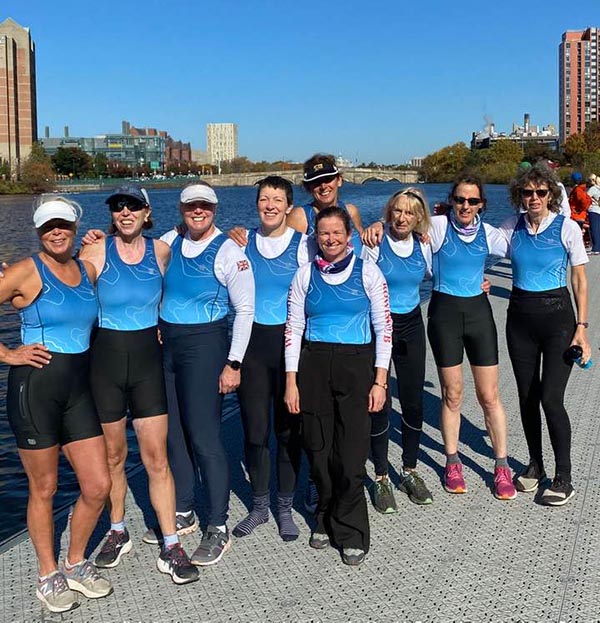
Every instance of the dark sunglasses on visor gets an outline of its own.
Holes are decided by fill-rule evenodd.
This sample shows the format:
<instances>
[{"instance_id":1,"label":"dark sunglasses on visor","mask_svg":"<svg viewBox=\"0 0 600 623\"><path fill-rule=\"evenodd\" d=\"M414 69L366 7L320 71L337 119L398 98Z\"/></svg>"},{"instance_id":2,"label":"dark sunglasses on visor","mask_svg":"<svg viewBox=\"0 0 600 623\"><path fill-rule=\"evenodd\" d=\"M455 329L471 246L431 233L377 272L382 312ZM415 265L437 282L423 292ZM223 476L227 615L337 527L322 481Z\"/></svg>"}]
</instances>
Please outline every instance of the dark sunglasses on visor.
<instances>
[{"instance_id":1,"label":"dark sunglasses on visor","mask_svg":"<svg viewBox=\"0 0 600 623\"><path fill-rule=\"evenodd\" d=\"M544 198L549 194L549 189L521 189L521 193L524 198L531 198L534 194L539 198Z\"/></svg>"},{"instance_id":2,"label":"dark sunglasses on visor","mask_svg":"<svg viewBox=\"0 0 600 623\"><path fill-rule=\"evenodd\" d=\"M475 206L481 204L482 202L481 198L467 198L460 196L453 195L453 201L459 205L463 205L466 202L470 206Z\"/></svg>"},{"instance_id":3,"label":"dark sunglasses on visor","mask_svg":"<svg viewBox=\"0 0 600 623\"><path fill-rule=\"evenodd\" d=\"M109 208L111 212L119 212L126 208L133 212L139 211L145 208L146 206L138 201L134 199L127 198L124 198L114 201L109 204Z\"/></svg>"}]
</instances>

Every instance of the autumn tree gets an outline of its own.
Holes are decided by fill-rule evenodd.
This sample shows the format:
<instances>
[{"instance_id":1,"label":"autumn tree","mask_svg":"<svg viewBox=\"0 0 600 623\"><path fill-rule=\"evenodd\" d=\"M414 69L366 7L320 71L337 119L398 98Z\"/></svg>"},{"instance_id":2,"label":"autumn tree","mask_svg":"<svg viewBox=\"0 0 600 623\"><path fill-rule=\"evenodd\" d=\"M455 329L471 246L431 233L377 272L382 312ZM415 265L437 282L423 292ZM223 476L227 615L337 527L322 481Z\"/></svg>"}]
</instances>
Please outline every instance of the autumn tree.
<instances>
[{"instance_id":1,"label":"autumn tree","mask_svg":"<svg viewBox=\"0 0 600 623\"><path fill-rule=\"evenodd\" d=\"M464 169L468 158L471 152L464 142L460 142L455 144L445 147L438 151L431 154L424 158L421 173L427 182L447 182L452 181L457 174Z\"/></svg>"},{"instance_id":2,"label":"autumn tree","mask_svg":"<svg viewBox=\"0 0 600 623\"><path fill-rule=\"evenodd\" d=\"M33 145L29 156L23 164L21 168L21 181L28 191L36 194L53 190L55 186L55 173L50 158L40 144L36 142Z\"/></svg>"}]
</instances>

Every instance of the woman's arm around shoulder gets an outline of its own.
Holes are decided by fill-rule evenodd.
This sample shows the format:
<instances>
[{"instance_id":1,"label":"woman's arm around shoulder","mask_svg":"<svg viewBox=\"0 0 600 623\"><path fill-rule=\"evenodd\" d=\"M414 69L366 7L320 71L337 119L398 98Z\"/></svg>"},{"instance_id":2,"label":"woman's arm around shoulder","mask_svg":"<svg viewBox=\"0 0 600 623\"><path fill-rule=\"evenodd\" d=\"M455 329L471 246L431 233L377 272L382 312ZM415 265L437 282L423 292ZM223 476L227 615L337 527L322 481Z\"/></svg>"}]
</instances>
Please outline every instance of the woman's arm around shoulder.
<instances>
[{"instance_id":1,"label":"woman's arm around shoulder","mask_svg":"<svg viewBox=\"0 0 600 623\"><path fill-rule=\"evenodd\" d=\"M362 235L363 229L359 208L353 204L346 204L346 207L353 223L354 227L357 229L358 233Z\"/></svg>"},{"instance_id":2,"label":"woman's arm around shoulder","mask_svg":"<svg viewBox=\"0 0 600 623\"><path fill-rule=\"evenodd\" d=\"M169 245L165 242L161 240L154 239L153 241L155 254L162 275L164 275L170 259L171 249Z\"/></svg>"},{"instance_id":3,"label":"woman's arm around shoulder","mask_svg":"<svg viewBox=\"0 0 600 623\"><path fill-rule=\"evenodd\" d=\"M308 229L308 224L305 211L303 207L294 207L286 217L286 224L290 227L301 233L306 233Z\"/></svg>"},{"instance_id":4,"label":"woman's arm around shoulder","mask_svg":"<svg viewBox=\"0 0 600 623\"><path fill-rule=\"evenodd\" d=\"M95 270L95 275L100 275L104 267L106 259L106 237L98 239L94 244L87 244L79 249L79 259L85 263L91 264Z\"/></svg>"}]
</instances>

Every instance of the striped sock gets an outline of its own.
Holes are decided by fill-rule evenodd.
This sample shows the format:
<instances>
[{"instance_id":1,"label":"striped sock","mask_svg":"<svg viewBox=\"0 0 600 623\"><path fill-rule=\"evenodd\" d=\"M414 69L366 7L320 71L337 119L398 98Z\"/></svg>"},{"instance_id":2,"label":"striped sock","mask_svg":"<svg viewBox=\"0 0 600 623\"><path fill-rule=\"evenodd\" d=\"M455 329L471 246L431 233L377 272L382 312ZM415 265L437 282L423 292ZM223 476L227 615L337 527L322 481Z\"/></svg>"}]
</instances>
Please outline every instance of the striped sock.
<instances>
[{"instance_id":1,"label":"striped sock","mask_svg":"<svg viewBox=\"0 0 600 623\"><path fill-rule=\"evenodd\" d=\"M250 535L256 527L267 522L269 517L269 500L270 496L268 493L261 496L253 496L253 507L249 514L235 526L232 532L235 537L242 537Z\"/></svg>"},{"instance_id":2,"label":"striped sock","mask_svg":"<svg viewBox=\"0 0 600 623\"><path fill-rule=\"evenodd\" d=\"M283 541L287 542L296 540L299 535L299 530L293 519L292 512L294 493L287 495L278 494L278 514L279 534Z\"/></svg>"}]
</instances>

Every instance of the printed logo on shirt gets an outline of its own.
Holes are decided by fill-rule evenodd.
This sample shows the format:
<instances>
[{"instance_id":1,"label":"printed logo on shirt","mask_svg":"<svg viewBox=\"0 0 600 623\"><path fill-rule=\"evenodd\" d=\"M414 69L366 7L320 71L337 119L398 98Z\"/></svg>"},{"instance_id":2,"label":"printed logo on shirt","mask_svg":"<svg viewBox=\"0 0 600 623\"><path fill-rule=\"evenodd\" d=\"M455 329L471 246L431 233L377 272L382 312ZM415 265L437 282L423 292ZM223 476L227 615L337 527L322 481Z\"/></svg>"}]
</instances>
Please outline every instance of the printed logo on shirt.
<instances>
[{"instance_id":1,"label":"printed logo on shirt","mask_svg":"<svg viewBox=\"0 0 600 623\"><path fill-rule=\"evenodd\" d=\"M249 269L249 261L247 260L242 260L237 262L237 266L238 272L244 271Z\"/></svg>"},{"instance_id":2,"label":"printed logo on shirt","mask_svg":"<svg viewBox=\"0 0 600 623\"><path fill-rule=\"evenodd\" d=\"M35 439L29 438L28 437L27 441L29 445L37 445L37 441Z\"/></svg>"}]
</instances>

